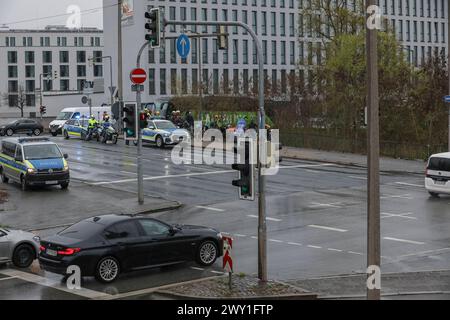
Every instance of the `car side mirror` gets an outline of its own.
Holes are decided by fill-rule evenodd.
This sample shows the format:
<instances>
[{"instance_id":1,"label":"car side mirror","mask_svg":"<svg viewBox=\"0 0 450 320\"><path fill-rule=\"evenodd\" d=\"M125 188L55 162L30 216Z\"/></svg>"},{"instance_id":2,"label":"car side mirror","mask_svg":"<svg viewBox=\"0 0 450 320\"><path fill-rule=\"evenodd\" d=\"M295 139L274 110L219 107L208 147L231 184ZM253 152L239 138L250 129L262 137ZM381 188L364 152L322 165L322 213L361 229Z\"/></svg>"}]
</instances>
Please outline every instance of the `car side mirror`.
<instances>
[{"instance_id":1,"label":"car side mirror","mask_svg":"<svg viewBox=\"0 0 450 320\"><path fill-rule=\"evenodd\" d=\"M178 229L174 228L176 227L171 227L169 230L169 235L173 236L174 235L177 233L178 233Z\"/></svg>"},{"instance_id":2,"label":"car side mirror","mask_svg":"<svg viewBox=\"0 0 450 320\"><path fill-rule=\"evenodd\" d=\"M69 158L68 154L63 154L64 159L68 159Z\"/></svg>"}]
</instances>

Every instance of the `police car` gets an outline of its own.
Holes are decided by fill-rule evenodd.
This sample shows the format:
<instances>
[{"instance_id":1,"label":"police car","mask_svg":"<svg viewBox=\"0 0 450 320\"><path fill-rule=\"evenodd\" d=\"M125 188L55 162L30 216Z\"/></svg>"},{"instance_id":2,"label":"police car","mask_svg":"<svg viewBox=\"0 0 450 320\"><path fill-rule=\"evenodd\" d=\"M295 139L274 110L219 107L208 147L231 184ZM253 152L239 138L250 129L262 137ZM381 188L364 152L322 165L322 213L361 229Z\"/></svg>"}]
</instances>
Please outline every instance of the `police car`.
<instances>
[{"instance_id":1,"label":"police car","mask_svg":"<svg viewBox=\"0 0 450 320\"><path fill-rule=\"evenodd\" d=\"M51 141L47 138L8 138L1 141L0 162L0 173L2 182L6 183L10 180L17 182L21 184L22 190L26 190L31 186L60 185L62 189L67 189L69 184L70 179L69 168L66 160L68 156L62 153L57 144Z\"/></svg>"},{"instance_id":2,"label":"police car","mask_svg":"<svg viewBox=\"0 0 450 320\"><path fill-rule=\"evenodd\" d=\"M188 131L184 129L181 129L174 125L171 121L157 119L153 119L149 121L147 128L143 129L142 138L143 142L154 143L157 147L162 148L166 145L175 145L184 141L190 142L190 135Z\"/></svg>"},{"instance_id":3,"label":"police car","mask_svg":"<svg viewBox=\"0 0 450 320\"><path fill-rule=\"evenodd\" d=\"M84 140L87 134L88 126L88 120L86 119L69 119L64 125L62 131L63 136L67 139L72 138L76 138Z\"/></svg>"}]
</instances>

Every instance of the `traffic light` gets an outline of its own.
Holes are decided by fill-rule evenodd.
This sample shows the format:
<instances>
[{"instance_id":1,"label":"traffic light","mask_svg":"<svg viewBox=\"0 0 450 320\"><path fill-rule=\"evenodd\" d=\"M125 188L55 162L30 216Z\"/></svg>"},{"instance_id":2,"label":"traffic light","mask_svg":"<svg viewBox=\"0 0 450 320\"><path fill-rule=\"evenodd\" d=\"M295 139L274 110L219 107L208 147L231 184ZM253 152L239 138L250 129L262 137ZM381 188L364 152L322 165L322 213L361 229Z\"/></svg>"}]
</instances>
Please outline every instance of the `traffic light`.
<instances>
[{"instance_id":1,"label":"traffic light","mask_svg":"<svg viewBox=\"0 0 450 320\"><path fill-rule=\"evenodd\" d=\"M160 22L161 17L160 8L153 8L149 11L145 12L145 18L147 19L147 23L145 25L145 29L147 30L147 34L145 36L145 41L149 41L151 49L152 48L159 48L160 46L161 20Z\"/></svg>"},{"instance_id":2,"label":"traffic light","mask_svg":"<svg viewBox=\"0 0 450 320\"><path fill-rule=\"evenodd\" d=\"M239 140L237 150L242 150L243 145L245 154L244 159L244 163L237 163L232 165L232 169L239 171L239 179L231 181L233 186L239 187L239 198L243 200L249 200L253 201L255 198L254 182L255 178L254 173L254 168L255 166L253 161L255 154L252 141L244 140L245 141Z\"/></svg>"},{"instance_id":3,"label":"traffic light","mask_svg":"<svg viewBox=\"0 0 450 320\"><path fill-rule=\"evenodd\" d=\"M228 47L228 37L226 34L227 31L226 30L225 26L220 26L219 30L219 34L217 38L219 50L226 50Z\"/></svg>"},{"instance_id":4,"label":"traffic light","mask_svg":"<svg viewBox=\"0 0 450 320\"><path fill-rule=\"evenodd\" d=\"M46 114L46 106L40 106L40 114Z\"/></svg>"},{"instance_id":5,"label":"traffic light","mask_svg":"<svg viewBox=\"0 0 450 320\"><path fill-rule=\"evenodd\" d=\"M124 108L123 109L123 124L125 140L137 140L138 134L137 110L137 105L135 104L125 104Z\"/></svg>"},{"instance_id":6,"label":"traffic light","mask_svg":"<svg viewBox=\"0 0 450 320\"><path fill-rule=\"evenodd\" d=\"M53 77L55 80L58 79L58 72L59 71L55 70L53 72Z\"/></svg>"},{"instance_id":7,"label":"traffic light","mask_svg":"<svg viewBox=\"0 0 450 320\"><path fill-rule=\"evenodd\" d=\"M145 112L141 112L139 118L139 125L140 129L144 129L147 128L148 124L147 118L147 114Z\"/></svg>"},{"instance_id":8,"label":"traffic light","mask_svg":"<svg viewBox=\"0 0 450 320\"><path fill-rule=\"evenodd\" d=\"M359 114L360 118L360 125L363 126L367 126L367 107L365 107L361 109L360 110Z\"/></svg>"}]
</instances>

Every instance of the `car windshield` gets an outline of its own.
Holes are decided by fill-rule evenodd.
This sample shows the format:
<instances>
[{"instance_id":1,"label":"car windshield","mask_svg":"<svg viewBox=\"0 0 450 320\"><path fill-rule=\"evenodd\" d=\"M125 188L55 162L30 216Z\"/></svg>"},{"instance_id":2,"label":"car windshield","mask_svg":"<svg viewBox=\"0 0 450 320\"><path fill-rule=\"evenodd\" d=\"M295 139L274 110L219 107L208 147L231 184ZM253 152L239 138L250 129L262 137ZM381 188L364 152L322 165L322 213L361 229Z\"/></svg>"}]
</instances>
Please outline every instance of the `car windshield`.
<instances>
[{"instance_id":1,"label":"car windshield","mask_svg":"<svg viewBox=\"0 0 450 320\"><path fill-rule=\"evenodd\" d=\"M40 144L36 145L32 145L24 146L24 150L25 160L41 159L59 158L63 157L58 147L54 144Z\"/></svg>"},{"instance_id":2,"label":"car windshield","mask_svg":"<svg viewBox=\"0 0 450 320\"><path fill-rule=\"evenodd\" d=\"M82 221L75 224L65 229L58 234L61 236L77 239L87 239L99 233L104 229L104 225L90 221Z\"/></svg>"},{"instance_id":3,"label":"car windshield","mask_svg":"<svg viewBox=\"0 0 450 320\"><path fill-rule=\"evenodd\" d=\"M56 118L56 120L69 120L71 118L72 112L61 112Z\"/></svg>"},{"instance_id":4,"label":"car windshield","mask_svg":"<svg viewBox=\"0 0 450 320\"><path fill-rule=\"evenodd\" d=\"M450 159L437 157L432 157L429 162L428 168L429 170L440 171L450 171Z\"/></svg>"},{"instance_id":5,"label":"car windshield","mask_svg":"<svg viewBox=\"0 0 450 320\"><path fill-rule=\"evenodd\" d=\"M157 128L160 129L174 129L178 128L171 122L167 121L163 121L159 122L155 122Z\"/></svg>"}]
</instances>

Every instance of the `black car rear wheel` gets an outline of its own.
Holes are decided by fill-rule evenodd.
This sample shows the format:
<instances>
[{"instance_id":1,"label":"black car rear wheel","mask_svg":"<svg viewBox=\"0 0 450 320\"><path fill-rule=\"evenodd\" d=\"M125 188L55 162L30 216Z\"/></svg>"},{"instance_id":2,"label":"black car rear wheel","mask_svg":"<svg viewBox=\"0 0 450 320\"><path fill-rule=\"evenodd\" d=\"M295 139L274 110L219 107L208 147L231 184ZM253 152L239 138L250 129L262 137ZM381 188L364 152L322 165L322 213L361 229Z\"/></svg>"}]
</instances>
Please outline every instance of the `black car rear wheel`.
<instances>
[{"instance_id":1,"label":"black car rear wheel","mask_svg":"<svg viewBox=\"0 0 450 320\"><path fill-rule=\"evenodd\" d=\"M14 131L10 128L6 130L6 135L8 136L12 136L14 133Z\"/></svg>"},{"instance_id":2,"label":"black car rear wheel","mask_svg":"<svg viewBox=\"0 0 450 320\"><path fill-rule=\"evenodd\" d=\"M19 268L28 268L32 263L36 256L36 254L34 248L28 244L20 244L14 251L12 260L14 265Z\"/></svg>"},{"instance_id":3,"label":"black car rear wheel","mask_svg":"<svg viewBox=\"0 0 450 320\"><path fill-rule=\"evenodd\" d=\"M209 240L202 242L198 248L197 255L197 261L200 265L205 266L210 266L216 261L218 254L218 250L217 246L213 241Z\"/></svg>"},{"instance_id":4,"label":"black car rear wheel","mask_svg":"<svg viewBox=\"0 0 450 320\"><path fill-rule=\"evenodd\" d=\"M33 133L35 136L39 136L41 134L41 130L39 128L35 128L37 129L34 129Z\"/></svg>"},{"instance_id":5,"label":"black car rear wheel","mask_svg":"<svg viewBox=\"0 0 450 320\"><path fill-rule=\"evenodd\" d=\"M96 275L95 276L98 281L105 283L110 283L116 280L120 272L119 262L113 257L105 257L101 259L97 265L96 271Z\"/></svg>"}]
</instances>

